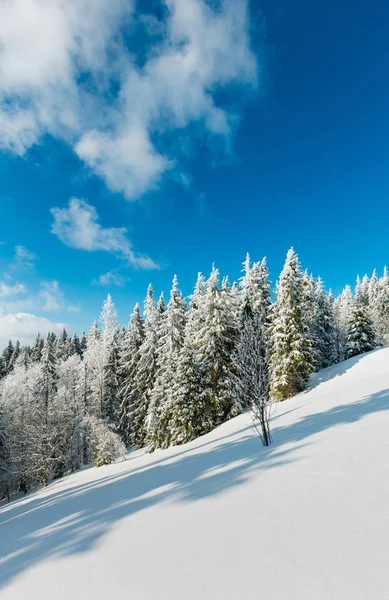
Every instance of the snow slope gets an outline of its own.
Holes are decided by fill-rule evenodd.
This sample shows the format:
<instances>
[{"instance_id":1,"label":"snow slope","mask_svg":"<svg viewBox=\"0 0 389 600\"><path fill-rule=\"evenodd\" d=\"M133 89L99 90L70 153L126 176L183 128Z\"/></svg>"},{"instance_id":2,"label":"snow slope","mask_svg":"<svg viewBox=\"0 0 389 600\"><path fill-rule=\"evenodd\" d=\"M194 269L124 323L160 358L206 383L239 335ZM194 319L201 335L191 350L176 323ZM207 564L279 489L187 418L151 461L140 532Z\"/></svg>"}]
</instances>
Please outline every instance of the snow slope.
<instances>
[{"instance_id":1,"label":"snow slope","mask_svg":"<svg viewBox=\"0 0 389 600\"><path fill-rule=\"evenodd\" d=\"M83 599L209 599L332 600L389 599L389 349L382 349L327 369L312 377L311 390L278 406L272 422L274 445L265 450L251 428L249 416L244 414L191 444L146 456L142 451L130 454L126 462L97 469L86 469L0 509L0 572L1 600L38 599L42 600Z\"/></svg>"}]
</instances>

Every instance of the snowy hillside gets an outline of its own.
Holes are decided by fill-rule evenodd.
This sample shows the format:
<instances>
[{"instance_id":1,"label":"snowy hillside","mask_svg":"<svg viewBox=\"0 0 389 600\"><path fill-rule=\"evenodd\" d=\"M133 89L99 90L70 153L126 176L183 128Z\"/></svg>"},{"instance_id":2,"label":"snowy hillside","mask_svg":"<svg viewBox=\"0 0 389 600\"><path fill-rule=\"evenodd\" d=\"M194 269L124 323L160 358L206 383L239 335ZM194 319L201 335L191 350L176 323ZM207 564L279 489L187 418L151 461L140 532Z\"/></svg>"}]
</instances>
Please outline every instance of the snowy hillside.
<instances>
[{"instance_id":1,"label":"snowy hillside","mask_svg":"<svg viewBox=\"0 0 389 600\"><path fill-rule=\"evenodd\" d=\"M54 483L46 489L0 508L0 578L2 600L37 599L178 599L321 599L342 600L383 599L389 597L389 348L351 359L312 377L310 391L278 405L272 421L273 445L265 450L252 430L248 415L242 415L188 445L147 455L140 451L128 455L128 461L98 469L89 468Z\"/></svg>"}]
</instances>

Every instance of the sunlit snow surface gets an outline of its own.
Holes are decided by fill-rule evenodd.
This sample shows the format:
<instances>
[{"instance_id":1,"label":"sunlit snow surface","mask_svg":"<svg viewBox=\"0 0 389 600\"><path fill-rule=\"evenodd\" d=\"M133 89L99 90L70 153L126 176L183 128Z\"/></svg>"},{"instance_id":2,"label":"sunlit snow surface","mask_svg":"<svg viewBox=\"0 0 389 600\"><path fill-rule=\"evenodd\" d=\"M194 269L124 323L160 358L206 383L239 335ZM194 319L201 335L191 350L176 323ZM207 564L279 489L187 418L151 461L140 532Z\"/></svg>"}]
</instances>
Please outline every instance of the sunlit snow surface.
<instances>
[{"instance_id":1,"label":"sunlit snow surface","mask_svg":"<svg viewBox=\"0 0 389 600\"><path fill-rule=\"evenodd\" d=\"M389 599L389 349L382 349L323 371L313 377L310 391L277 406L272 423L274 444L265 450L251 428L249 415L242 415L189 445L147 455L140 451L129 454L126 462L97 469L86 469L0 509L0 600L123 599L181 599L330 600Z\"/></svg>"}]
</instances>

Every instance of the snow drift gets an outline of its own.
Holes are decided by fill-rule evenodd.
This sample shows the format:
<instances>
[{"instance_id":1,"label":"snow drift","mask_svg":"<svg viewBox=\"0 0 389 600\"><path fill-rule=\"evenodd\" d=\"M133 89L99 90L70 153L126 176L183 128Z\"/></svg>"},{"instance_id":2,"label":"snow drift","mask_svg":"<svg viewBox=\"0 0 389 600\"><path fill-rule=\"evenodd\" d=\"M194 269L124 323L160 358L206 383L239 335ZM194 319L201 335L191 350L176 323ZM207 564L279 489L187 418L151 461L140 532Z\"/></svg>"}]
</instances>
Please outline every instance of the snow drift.
<instances>
[{"instance_id":1,"label":"snow drift","mask_svg":"<svg viewBox=\"0 0 389 600\"><path fill-rule=\"evenodd\" d=\"M389 515L389 348L357 357L313 375L309 391L278 405L272 419L273 446L264 449L252 429L249 415L242 415L189 444L148 455L140 451L129 454L125 462L96 469L89 468L58 481L38 492L0 508L0 583L2 600L18 600L23 597L46 599L213 599L225 598L238 599L383 599L388 597Z\"/></svg>"}]
</instances>

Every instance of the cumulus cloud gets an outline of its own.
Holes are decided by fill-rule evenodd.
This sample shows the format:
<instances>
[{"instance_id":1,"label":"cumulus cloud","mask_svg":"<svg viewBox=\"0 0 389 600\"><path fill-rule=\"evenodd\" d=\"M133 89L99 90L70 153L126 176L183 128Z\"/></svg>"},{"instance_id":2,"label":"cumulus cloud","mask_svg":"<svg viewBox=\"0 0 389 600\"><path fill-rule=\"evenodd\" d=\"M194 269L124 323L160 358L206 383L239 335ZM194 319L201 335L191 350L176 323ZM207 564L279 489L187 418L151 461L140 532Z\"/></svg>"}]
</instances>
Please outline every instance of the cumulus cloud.
<instances>
[{"instance_id":1,"label":"cumulus cloud","mask_svg":"<svg viewBox=\"0 0 389 600\"><path fill-rule=\"evenodd\" d=\"M14 342L18 339L23 344L32 344L38 333L45 336L50 330L59 335L64 327L69 331L69 327L66 323L54 322L44 317L40 317L29 313L20 312L15 314L0 314L0 346L5 346L10 339Z\"/></svg>"},{"instance_id":2,"label":"cumulus cloud","mask_svg":"<svg viewBox=\"0 0 389 600\"><path fill-rule=\"evenodd\" d=\"M120 227L104 228L98 221L98 215L96 209L84 200L72 198L66 208L55 208L51 209L54 220L51 230L64 244L72 248L90 251L106 251L123 258L130 264L136 267L147 269L154 269L159 267L149 257L139 255L135 253L127 236L127 228Z\"/></svg>"},{"instance_id":3,"label":"cumulus cloud","mask_svg":"<svg viewBox=\"0 0 389 600\"><path fill-rule=\"evenodd\" d=\"M215 3L204 0L161 0L161 19L146 13L143 4L124 0L7 0L0 3L0 146L21 155L47 133L65 140L94 173L103 178L109 188L133 199L158 186L164 174L171 172L177 177L181 155L177 145L169 143L174 134L195 123L206 135L228 138L231 134L236 117L231 108L216 99L216 93L228 86L256 86L258 70L255 57L250 48L247 0L221 0Z\"/></svg>"}]
</instances>

